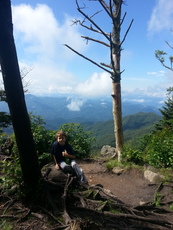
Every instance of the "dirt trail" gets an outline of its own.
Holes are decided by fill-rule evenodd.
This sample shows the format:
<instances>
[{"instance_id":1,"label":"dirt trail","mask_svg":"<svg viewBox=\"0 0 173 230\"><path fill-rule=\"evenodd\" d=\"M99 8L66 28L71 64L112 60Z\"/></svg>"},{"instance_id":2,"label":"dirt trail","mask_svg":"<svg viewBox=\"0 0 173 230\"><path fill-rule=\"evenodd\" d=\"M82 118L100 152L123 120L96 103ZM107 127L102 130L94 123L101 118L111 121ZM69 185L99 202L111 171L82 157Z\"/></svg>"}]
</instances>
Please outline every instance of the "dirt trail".
<instances>
[{"instance_id":1,"label":"dirt trail","mask_svg":"<svg viewBox=\"0 0 173 230\"><path fill-rule=\"evenodd\" d=\"M97 184L101 184L105 187L104 188L109 190L119 199L125 203L134 206L141 204L144 202L148 202L153 200L157 185L151 185L150 182L145 179L142 172L140 170L136 169L125 170L119 175L116 174L108 171L105 166L104 163L94 162L90 163L82 162L78 164L80 165L83 170L88 180L89 184L90 185Z\"/></svg>"}]
</instances>

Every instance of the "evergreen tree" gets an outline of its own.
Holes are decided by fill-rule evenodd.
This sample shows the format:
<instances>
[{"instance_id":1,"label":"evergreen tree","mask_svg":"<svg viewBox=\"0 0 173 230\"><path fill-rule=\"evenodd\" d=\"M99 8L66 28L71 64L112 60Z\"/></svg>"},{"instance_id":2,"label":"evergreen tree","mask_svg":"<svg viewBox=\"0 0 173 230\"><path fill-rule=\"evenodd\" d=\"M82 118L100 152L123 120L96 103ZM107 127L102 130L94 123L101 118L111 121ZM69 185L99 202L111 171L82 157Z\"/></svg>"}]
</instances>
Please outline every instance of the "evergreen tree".
<instances>
[{"instance_id":1,"label":"evergreen tree","mask_svg":"<svg viewBox=\"0 0 173 230\"><path fill-rule=\"evenodd\" d=\"M173 126L173 87L171 87L167 89L167 101L165 101L165 105L161 108L163 109L159 109L163 117L162 118L159 123L158 122L155 126L156 130L162 130L164 128L172 128Z\"/></svg>"}]
</instances>

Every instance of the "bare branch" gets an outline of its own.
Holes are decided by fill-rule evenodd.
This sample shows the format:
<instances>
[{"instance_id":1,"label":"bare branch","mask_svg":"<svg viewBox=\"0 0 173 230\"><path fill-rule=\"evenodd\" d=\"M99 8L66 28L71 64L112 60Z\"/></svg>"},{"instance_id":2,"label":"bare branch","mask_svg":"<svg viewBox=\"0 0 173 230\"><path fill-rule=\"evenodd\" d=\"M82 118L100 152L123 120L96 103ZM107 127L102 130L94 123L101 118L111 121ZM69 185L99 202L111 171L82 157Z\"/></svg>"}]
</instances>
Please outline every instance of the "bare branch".
<instances>
[{"instance_id":1,"label":"bare branch","mask_svg":"<svg viewBox=\"0 0 173 230\"><path fill-rule=\"evenodd\" d=\"M99 11L98 11L91 16L90 18L94 18L93 17L103 11L101 10Z\"/></svg>"},{"instance_id":2,"label":"bare branch","mask_svg":"<svg viewBox=\"0 0 173 230\"><path fill-rule=\"evenodd\" d=\"M110 8L106 3L105 1L101 0L99 0L100 3L109 16L111 17Z\"/></svg>"},{"instance_id":3,"label":"bare branch","mask_svg":"<svg viewBox=\"0 0 173 230\"><path fill-rule=\"evenodd\" d=\"M108 36L107 35L94 21L88 16L83 12L79 6L78 1L76 0L77 10L89 21L99 30L106 39L110 41Z\"/></svg>"},{"instance_id":4,"label":"bare branch","mask_svg":"<svg viewBox=\"0 0 173 230\"><path fill-rule=\"evenodd\" d=\"M91 32L95 32L101 34L102 34L102 32L93 28L91 23L90 27L83 24L84 23L79 20L74 20L76 21L71 21L74 23L71 25L79 23L81 26L87 29L93 31ZM104 33L108 36L110 36L110 34L108 33ZM83 21L84 21L84 20L83 19Z\"/></svg>"},{"instance_id":5,"label":"bare branch","mask_svg":"<svg viewBox=\"0 0 173 230\"><path fill-rule=\"evenodd\" d=\"M112 66L104 63L99 63L102 65L108 68L112 69Z\"/></svg>"},{"instance_id":6,"label":"bare branch","mask_svg":"<svg viewBox=\"0 0 173 230\"><path fill-rule=\"evenodd\" d=\"M125 12L123 17L121 21L121 24L119 25L122 25L124 21L127 14L126 12Z\"/></svg>"},{"instance_id":7,"label":"bare branch","mask_svg":"<svg viewBox=\"0 0 173 230\"><path fill-rule=\"evenodd\" d=\"M116 72L114 64L113 55L112 50L113 52L113 45L112 41L111 34L110 35L111 44L110 42L111 47L110 50L111 54L110 52L111 63L114 73Z\"/></svg>"},{"instance_id":8,"label":"bare branch","mask_svg":"<svg viewBox=\"0 0 173 230\"><path fill-rule=\"evenodd\" d=\"M110 47L110 45L106 43L92 38L85 36L80 36L83 38L87 40L88 43L88 39L89 40L99 43L108 47Z\"/></svg>"},{"instance_id":9,"label":"bare branch","mask_svg":"<svg viewBox=\"0 0 173 230\"><path fill-rule=\"evenodd\" d=\"M107 72L112 75L112 72L104 68L100 65L94 61L81 54L66 44L64 44L65 46L80 56L85 59L97 66Z\"/></svg>"},{"instance_id":10,"label":"bare branch","mask_svg":"<svg viewBox=\"0 0 173 230\"><path fill-rule=\"evenodd\" d=\"M112 20L114 27L116 27L115 22L113 19L114 18L112 8L112 4L111 0L109 1L110 11L110 12Z\"/></svg>"},{"instance_id":11,"label":"bare branch","mask_svg":"<svg viewBox=\"0 0 173 230\"><path fill-rule=\"evenodd\" d=\"M120 47L122 45L125 40L128 33L131 27L134 20L135 19L132 19L130 24L127 30L126 31L126 32L122 41L121 42Z\"/></svg>"},{"instance_id":12,"label":"bare branch","mask_svg":"<svg viewBox=\"0 0 173 230\"><path fill-rule=\"evenodd\" d=\"M172 47L168 42L169 41L165 41L168 46L172 49L173 49L173 45Z\"/></svg>"}]
</instances>

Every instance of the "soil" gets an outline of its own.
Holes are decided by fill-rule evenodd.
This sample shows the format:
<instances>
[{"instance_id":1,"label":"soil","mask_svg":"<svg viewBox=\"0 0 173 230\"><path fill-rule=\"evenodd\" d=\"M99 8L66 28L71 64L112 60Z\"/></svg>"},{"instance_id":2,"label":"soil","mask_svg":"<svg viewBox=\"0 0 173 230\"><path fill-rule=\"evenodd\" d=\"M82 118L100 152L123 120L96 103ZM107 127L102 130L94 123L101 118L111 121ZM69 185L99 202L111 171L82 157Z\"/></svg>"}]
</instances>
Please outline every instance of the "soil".
<instances>
[{"instance_id":1,"label":"soil","mask_svg":"<svg viewBox=\"0 0 173 230\"><path fill-rule=\"evenodd\" d=\"M82 162L84 163L79 164L83 170L88 180L89 184L89 185L98 184L102 184L104 187L106 189L113 193L116 197L124 203L125 203L131 206L135 206L139 205L143 203L151 202L154 198L155 192L158 185L154 185L145 179L142 170L132 168L134 169L125 170L120 174L116 174L112 172L107 170L105 164L100 162L94 162L86 163Z\"/></svg>"},{"instance_id":2,"label":"soil","mask_svg":"<svg viewBox=\"0 0 173 230\"><path fill-rule=\"evenodd\" d=\"M143 173L141 170L135 168L131 169L124 170L120 173L118 175L106 169L105 163L100 161L94 161L90 162L86 161L84 162L78 162L78 164L83 170L88 180L89 186L93 186L97 184L102 186L108 192L112 194L117 197L117 199L130 206L131 207L135 207L145 203L152 203L155 198L157 189L160 184L152 184L144 178ZM38 215L42 213L36 213L35 215L33 212L32 221L25 218L22 219L22 223L20 220L18 223L14 219L14 224L12 229L17 230L22 230L26 229L30 230L39 229L43 229L47 230L52 228L47 226ZM173 184L171 181L169 186L165 186L162 190L162 197L164 202L170 202L170 204L173 204ZM2 197L0 197L0 210L7 201L2 200ZM166 218L172 222L173 214L169 214ZM21 211L26 209L22 205L17 203L17 208L21 207ZM4 230L2 223L0 223L0 229ZM10 214L12 217L13 213ZM72 227L68 229L73 229ZM14 210L15 213L15 207Z\"/></svg>"}]
</instances>

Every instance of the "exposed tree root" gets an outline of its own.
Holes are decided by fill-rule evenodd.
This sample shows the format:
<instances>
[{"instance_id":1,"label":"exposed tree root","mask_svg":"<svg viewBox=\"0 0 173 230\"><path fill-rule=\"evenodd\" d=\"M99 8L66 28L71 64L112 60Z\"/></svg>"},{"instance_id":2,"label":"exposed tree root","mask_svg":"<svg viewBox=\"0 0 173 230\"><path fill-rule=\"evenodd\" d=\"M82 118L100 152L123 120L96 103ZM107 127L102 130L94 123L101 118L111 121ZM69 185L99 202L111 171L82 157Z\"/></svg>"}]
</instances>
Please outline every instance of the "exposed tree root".
<instances>
[{"instance_id":1,"label":"exposed tree root","mask_svg":"<svg viewBox=\"0 0 173 230\"><path fill-rule=\"evenodd\" d=\"M4 194L0 196L0 219L6 219L15 221L15 226L24 226L31 230L33 224L39 223L39 229L52 230L60 229L71 230L82 230L89 229L100 230L123 230L127 229L154 230L164 230L173 229L173 213L169 207L173 202L171 201L167 202L162 202L162 196L160 196L160 202L159 206L156 206L157 194L162 192L163 185L159 184L156 190L152 201L139 206L133 207L124 203L111 193L106 190L103 186L98 184L93 186L81 185L75 179L69 175L60 175L62 180L52 180L46 176L43 178L44 190L43 189L44 197L40 204L36 204L32 207L27 207ZM23 229L17 227L13 229ZM34 218L33 222L29 221Z\"/></svg>"}]
</instances>

